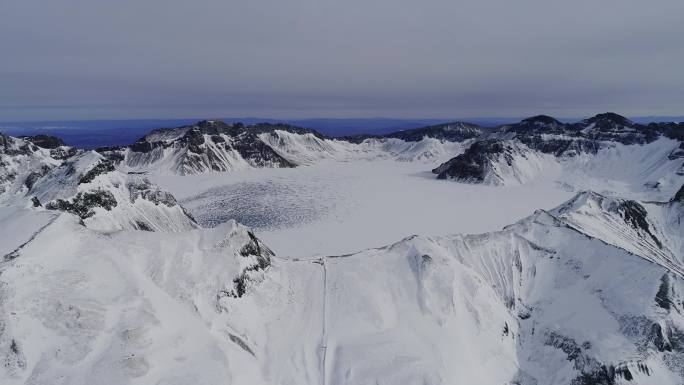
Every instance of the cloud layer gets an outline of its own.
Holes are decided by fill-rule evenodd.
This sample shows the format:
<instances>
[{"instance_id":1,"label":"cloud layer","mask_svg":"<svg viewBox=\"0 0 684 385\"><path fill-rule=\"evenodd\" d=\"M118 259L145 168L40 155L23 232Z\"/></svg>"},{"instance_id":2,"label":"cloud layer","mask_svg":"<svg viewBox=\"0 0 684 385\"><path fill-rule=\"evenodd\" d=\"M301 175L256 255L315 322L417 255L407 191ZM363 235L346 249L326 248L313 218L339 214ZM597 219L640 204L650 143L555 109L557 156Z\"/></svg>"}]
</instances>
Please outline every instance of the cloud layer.
<instances>
[{"instance_id":1,"label":"cloud layer","mask_svg":"<svg viewBox=\"0 0 684 385\"><path fill-rule=\"evenodd\" d=\"M534 0L448 0L195 0L7 0L0 3L0 120L239 116L307 117L334 116L455 117L528 115L539 111L564 116L579 116L610 110L632 115L684 113L684 43L684 2L677 0L638 1L632 0L578 1Z\"/></svg>"}]
</instances>

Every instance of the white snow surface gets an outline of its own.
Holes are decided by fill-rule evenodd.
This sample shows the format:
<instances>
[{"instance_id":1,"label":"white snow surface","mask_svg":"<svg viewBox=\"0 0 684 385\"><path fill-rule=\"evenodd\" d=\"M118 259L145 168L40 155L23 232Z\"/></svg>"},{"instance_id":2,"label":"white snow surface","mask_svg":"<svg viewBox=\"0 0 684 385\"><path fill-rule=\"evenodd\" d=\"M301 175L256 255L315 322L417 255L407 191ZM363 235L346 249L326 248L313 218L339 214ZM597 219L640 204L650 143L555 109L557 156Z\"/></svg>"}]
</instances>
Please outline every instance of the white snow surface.
<instances>
[{"instance_id":1,"label":"white snow surface","mask_svg":"<svg viewBox=\"0 0 684 385\"><path fill-rule=\"evenodd\" d=\"M29 189L20 185L30 168L20 159L8 191L0 200L2 255L0 269L0 384L460 384L681 384L684 380L684 267L682 229L684 202L668 201L683 183L680 158L667 158L677 144L665 138L644 146L615 145L594 156L551 159L539 154L525 154L497 172L506 183L475 185L436 180L428 170L463 151L466 145L427 140L411 143L393 140L368 141L353 147L311 136L278 134L261 139L303 166L292 169L233 169L229 172L186 176L150 172L149 179L122 169L105 172L84 183L82 177L104 160L96 153L82 153L64 162L50 160L49 170ZM109 210L98 208L84 220L72 214L31 206L29 197L41 197L41 201L72 200L79 194L98 192L109 192L120 204ZM199 228L164 190L171 192L203 227ZM143 231L134 225L143 218L154 231Z\"/></svg>"},{"instance_id":2,"label":"white snow surface","mask_svg":"<svg viewBox=\"0 0 684 385\"><path fill-rule=\"evenodd\" d=\"M264 169L230 173L183 176L151 176L152 180L166 190L171 191L186 209L204 226L211 226L229 219L234 219L255 229L260 237L281 257L304 257L346 254L371 247L378 247L412 234L433 235L460 233L477 233L497 230L539 208L550 209L574 195L554 182L541 180L525 185L497 187L493 186L460 184L437 180L428 170L433 166L422 162L401 162L393 160L326 162L290 169Z\"/></svg>"},{"instance_id":3,"label":"white snow surface","mask_svg":"<svg viewBox=\"0 0 684 385\"><path fill-rule=\"evenodd\" d=\"M245 228L231 221L210 229L174 233L127 231L105 234L78 225L72 216L62 216L30 242L16 259L2 265L3 300L0 315L4 326L0 346L5 364L2 383L67 384L218 383L253 384L461 383L522 383L567 384L582 375L600 376L604 367L628 371L641 384L678 384L682 378L682 354L655 348L654 326L678 335L684 328L682 313L657 307L654 299L665 279L672 306L681 307L682 279L665 268L595 238L586 237L546 212L541 211L499 232L471 236L411 237L389 246L348 256L298 260L273 259L273 264L248 281L244 297L230 297L232 281L252 259L237 252L250 239ZM67 233L71 241L59 248L53 247ZM616 383L628 383L618 374Z\"/></svg>"}]
</instances>

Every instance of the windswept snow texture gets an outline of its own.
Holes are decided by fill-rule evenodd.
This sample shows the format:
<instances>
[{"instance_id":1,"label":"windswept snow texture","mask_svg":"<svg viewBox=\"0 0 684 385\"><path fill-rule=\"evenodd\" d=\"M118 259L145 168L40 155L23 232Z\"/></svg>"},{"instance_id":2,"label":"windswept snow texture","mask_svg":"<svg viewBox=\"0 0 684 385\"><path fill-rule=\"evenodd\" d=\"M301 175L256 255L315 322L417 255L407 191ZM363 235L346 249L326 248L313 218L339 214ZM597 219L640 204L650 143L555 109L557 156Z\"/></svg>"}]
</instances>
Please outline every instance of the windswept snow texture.
<instances>
[{"instance_id":1,"label":"windswept snow texture","mask_svg":"<svg viewBox=\"0 0 684 385\"><path fill-rule=\"evenodd\" d=\"M56 377L70 384L198 383L283 384L429 383L610 384L679 384L684 376L684 323L682 297L684 286L680 273L574 229L553 213L540 211L501 231L478 235L410 238L385 247L346 256L298 260L276 258L248 229L231 222L207 229L176 233L154 233L128 230L106 235L78 225L74 217L62 216L22 249L20 256L2 265L2 288L0 349L4 361L3 384L52 383ZM73 242L53 248L68 233Z\"/></svg>"}]
</instances>

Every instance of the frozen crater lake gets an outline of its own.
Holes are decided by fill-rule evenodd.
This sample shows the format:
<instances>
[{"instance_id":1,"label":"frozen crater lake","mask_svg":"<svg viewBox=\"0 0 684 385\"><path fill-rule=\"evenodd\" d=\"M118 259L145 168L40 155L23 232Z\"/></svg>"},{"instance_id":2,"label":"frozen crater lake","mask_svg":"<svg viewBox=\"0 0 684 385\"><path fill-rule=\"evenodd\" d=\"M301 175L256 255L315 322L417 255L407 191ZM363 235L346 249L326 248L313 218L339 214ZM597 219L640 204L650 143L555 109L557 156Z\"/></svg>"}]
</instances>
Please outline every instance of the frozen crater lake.
<instances>
[{"instance_id":1,"label":"frozen crater lake","mask_svg":"<svg viewBox=\"0 0 684 385\"><path fill-rule=\"evenodd\" d=\"M201 225L211 227L232 219L251 227L281 257L304 257L345 254L373 247L379 247L411 235L436 235L460 233L478 233L498 230L540 208L549 210L573 195L550 178L521 186L498 187L457 183L450 181L437 181L430 170L440 162L404 162L389 160L373 161L327 162L290 169L262 169L219 174L209 174L189 176L154 176L155 181L175 195Z\"/></svg>"}]
</instances>

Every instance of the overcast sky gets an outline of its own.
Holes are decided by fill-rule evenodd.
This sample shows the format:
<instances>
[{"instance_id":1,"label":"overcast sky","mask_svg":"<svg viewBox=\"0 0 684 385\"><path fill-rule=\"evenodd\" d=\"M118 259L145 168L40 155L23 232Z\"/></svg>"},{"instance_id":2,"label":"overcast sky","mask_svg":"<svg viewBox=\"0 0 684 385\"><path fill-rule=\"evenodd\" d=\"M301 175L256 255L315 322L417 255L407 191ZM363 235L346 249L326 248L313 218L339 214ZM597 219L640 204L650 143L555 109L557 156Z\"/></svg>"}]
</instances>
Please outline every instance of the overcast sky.
<instances>
[{"instance_id":1,"label":"overcast sky","mask_svg":"<svg viewBox=\"0 0 684 385\"><path fill-rule=\"evenodd\" d=\"M216 117L225 116L295 117L428 117L525 116L541 112L561 116L583 116L610 110L627 115L684 115L684 0L671 0L314 0L0 0L0 121L55 119Z\"/></svg>"}]
</instances>

